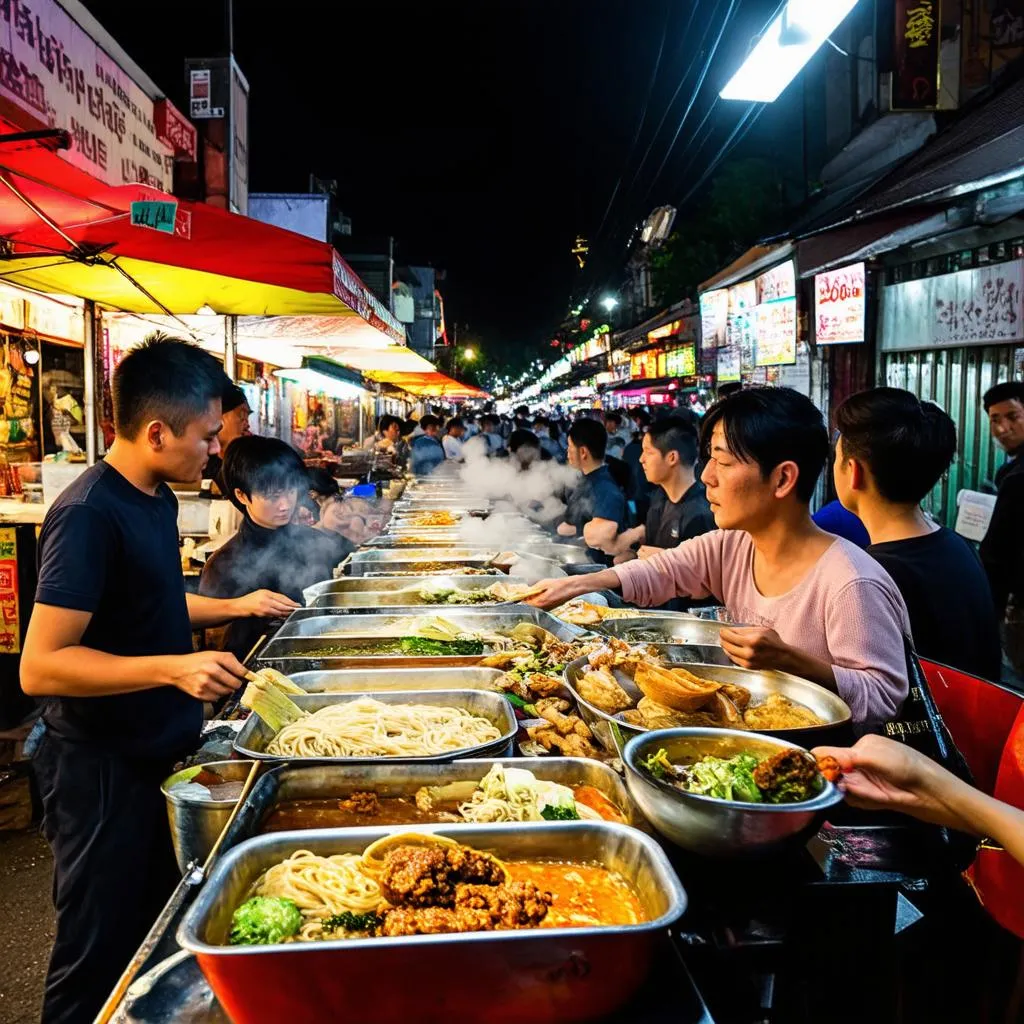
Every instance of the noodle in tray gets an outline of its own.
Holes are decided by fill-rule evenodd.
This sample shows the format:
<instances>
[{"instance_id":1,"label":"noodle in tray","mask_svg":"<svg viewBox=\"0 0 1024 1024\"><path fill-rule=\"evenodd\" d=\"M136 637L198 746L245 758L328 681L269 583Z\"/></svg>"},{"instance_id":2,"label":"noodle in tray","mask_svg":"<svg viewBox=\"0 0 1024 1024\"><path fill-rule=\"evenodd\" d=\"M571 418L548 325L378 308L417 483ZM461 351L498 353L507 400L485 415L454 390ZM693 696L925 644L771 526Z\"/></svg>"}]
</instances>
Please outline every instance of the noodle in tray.
<instances>
[{"instance_id":1,"label":"noodle in tray","mask_svg":"<svg viewBox=\"0 0 1024 1024\"><path fill-rule=\"evenodd\" d=\"M500 738L501 733L494 724L461 708L426 705L385 704L367 696L352 701L323 708L283 728L267 746L268 753L291 757L423 757L480 745Z\"/></svg>"}]
</instances>

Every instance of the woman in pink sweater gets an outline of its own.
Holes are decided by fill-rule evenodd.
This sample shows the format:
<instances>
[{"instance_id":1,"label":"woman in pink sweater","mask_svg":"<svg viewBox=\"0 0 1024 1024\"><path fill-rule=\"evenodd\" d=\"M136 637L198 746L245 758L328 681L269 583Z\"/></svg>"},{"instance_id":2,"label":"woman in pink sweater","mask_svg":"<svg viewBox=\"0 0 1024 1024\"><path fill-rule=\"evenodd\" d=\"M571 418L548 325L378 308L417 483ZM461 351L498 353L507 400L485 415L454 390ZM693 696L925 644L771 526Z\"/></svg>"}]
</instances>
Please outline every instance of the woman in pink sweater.
<instances>
[{"instance_id":1,"label":"woman in pink sweater","mask_svg":"<svg viewBox=\"0 0 1024 1024\"><path fill-rule=\"evenodd\" d=\"M895 715L909 693L903 636L910 630L906 608L897 587L878 563L854 545L819 529L811 519L808 505L829 453L828 436L820 413L807 398L788 388L756 388L738 391L711 408L701 431L706 466L701 476L719 529L652 556L594 574L544 581L544 590L530 603L551 608L573 597L600 589L620 589L627 601L647 608L679 596L717 599L727 606L731 620L750 626L722 630L722 646L733 661L744 667L782 670L810 679L836 692L851 706L854 722L868 727Z\"/></svg>"}]
</instances>

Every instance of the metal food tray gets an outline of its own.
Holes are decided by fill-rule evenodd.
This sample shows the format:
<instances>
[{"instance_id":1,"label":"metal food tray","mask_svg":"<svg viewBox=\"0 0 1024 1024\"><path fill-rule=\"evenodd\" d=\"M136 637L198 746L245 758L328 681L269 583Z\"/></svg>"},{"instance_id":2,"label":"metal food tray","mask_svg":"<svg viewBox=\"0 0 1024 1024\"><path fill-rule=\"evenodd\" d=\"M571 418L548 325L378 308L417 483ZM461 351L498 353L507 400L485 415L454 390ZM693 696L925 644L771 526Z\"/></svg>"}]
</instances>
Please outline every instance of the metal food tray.
<instances>
[{"instance_id":1,"label":"metal food tray","mask_svg":"<svg viewBox=\"0 0 1024 1024\"><path fill-rule=\"evenodd\" d=\"M604 621L594 627L596 631L625 640L629 633L641 630L658 634L661 639L649 641L637 640L632 643L659 643L673 646L698 647L702 650L691 659L696 662L718 664L729 666L733 664L721 648L720 632L730 624L698 618L681 613L659 613Z\"/></svg>"},{"instance_id":2,"label":"metal food tray","mask_svg":"<svg viewBox=\"0 0 1024 1024\"><path fill-rule=\"evenodd\" d=\"M442 763L465 757L508 756L518 727L511 705L502 694L481 690L415 690L373 693L317 694L294 695L291 699L302 709L311 712L330 706L348 703L366 695L384 704L417 704L460 708L491 721L499 730L501 735L493 741L439 754L416 757L288 757L268 753L265 749L276 734L257 714L251 714L234 740L234 750L239 756L264 761L304 764L389 764L413 762Z\"/></svg>"},{"instance_id":3,"label":"metal food tray","mask_svg":"<svg viewBox=\"0 0 1024 1024\"><path fill-rule=\"evenodd\" d=\"M603 793L625 817L628 825L647 825L619 775L607 765L590 759L558 757L512 758L466 759L446 764L418 764L310 765L285 764L269 770L258 780L229 827L222 841L222 852L263 832L262 824L277 805L287 801L317 799L343 800L358 792L373 791L380 797L404 797L412 799L420 788L464 781L479 782L495 764L528 770L539 780L570 786L591 786ZM521 823L549 827L551 821ZM455 826L472 824L468 822L452 822Z\"/></svg>"},{"instance_id":4,"label":"metal food tray","mask_svg":"<svg viewBox=\"0 0 1024 1024\"><path fill-rule=\"evenodd\" d=\"M349 693L372 694L395 691L474 690L500 691L499 680L505 675L502 670L477 666L470 667L438 668L347 669L292 673L289 677L292 682L308 693Z\"/></svg>"},{"instance_id":5,"label":"metal food tray","mask_svg":"<svg viewBox=\"0 0 1024 1024\"><path fill-rule=\"evenodd\" d=\"M501 552L497 546L478 547L464 545L450 548L433 548L428 546L412 547L399 551L376 548L362 548L348 556L347 563L356 564L366 562L415 561L439 561L472 563L477 562L484 563L489 561Z\"/></svg>"},{"instance_id":6,"label":"metal food tray","mask_svg":"<svg viewBox=\"0 0 1024 1024\"><path fill-rule=\"evenodd\" d=\"M848 728L851 717L850 707L837 695L810 681L788 673L747 669L732 665L728 666L692 662L694 647L650 644L672 664L683 665L695 675L712 680L740 685L751 691L753 697L765 697L771 693L780 693L809 709L825 720L825 724L794 729L757 731L808 747L825 741ZM568 664L565 669L564 678L578 705L581 716L601 743L610 751L619 751L613 731L618 731L624 741L651 730L625 722L619 714L609 715L581 697L576 687L577 682L590 667L588 657L584 656ZM632 679L619 670L613 670L616 679L635 704L643 695Z\"/></svg>"},{"instance_id":7,"label":"metal food tray","mask_svg":"<svg viewBox=\"0 0 1024 1024\"><path fill-rule=\"evenodd\" d=\"M397 577L345 577L318 582L302 591L307 606L312 606L316 599L329 594L360 594L371 593L378 594L417 590L425 588L440 589L453 586L464 590L486 589L496 583L526 583L524 579L499 573L486 576L451 576L440 574L419 578Z\"/></svg>"},{"instance_id":8,"label":"metal food tray","mask_svg":"<svg viewBox=\"0 0 1024 1024\"><path fill-rule=\"evenodd\" d=\"M515 929L490 932L354 939L266 946L224 946L232 914L261 874L300 848L320 855L359 854L376 840L410 828L361 828L276 833L252 838L223 855L177 932L178 942L197 956L200 967L235 1024L264 1024L268 1021L315 1021L324 1019L325 1008L358 1007L362 1024L408 1020L426 1024L480 1020L483 1006L488 1024L546 1024L602 1018L622 1006L646 981L662 935L685 912L687 897L664 852L653 839L633 827L596 822L574 822L527 829L518 824L418 826L414 831L440 835L507 860L575 860L600 864L621 874L634 885L649 918L641 924L614 927ZM453 963L472 965L452 984Z\"/></svg>"},{"instance_id":9,"label":"metal food tray","mask_svg":"<svg viewBox=\"0 0 1024 1024\"><path fill-rule=\"evenodd\" d=\"M415 580L406 580L411 586L378 590L364 589L356 591L327 590L316 595L309 601L308 607L319 608L333 608L370 609L394 606L407 607L413 606L437 609L439 614L451 608L482 608L499 607L509 604L509 600L500 601L496 599L477 604L468 601L464 602L441 603L424 601L418 592L422 590L437 590L453 588L460 591L473 592L484 591L498 582L508 585L530 586L526 580L512 576L490 577L440 577L427 577L420 583Z\"/></svg>"},{"instance_id":10,"label":"metal food tray","mask_svg":"<svg viewBox=\"0 0 1024 1024\"><path fill-rule=\"evenodd\" d=\"M378 549L377 554L391 556L385 559L373 559L362 561L353 561L354 555L341 564L339 578L402 579L407 583L417 577L393 577L392 573L413 572L426 577L433 577L445 571L435 567L439 564L473 568L487 568L496 574L506 574L512 566L490 565L487 558L462 559L458 558L445 558L443 548L433 551L430 558L408 558L406 549ZM567 575L560 564L544 558L528 556L517 559L515 563L515 576L532 584L542 579L563 577ZM471 579L475 577L468 576L459 578Z\"/></svg>"},{"instance_id":11,"label":"metal food tray","mask_svg":"<svg viewBox=\"0 0 1024 1024\"><path fill-rule=\"evenodd\" d=\"M314 614L301 617L296 613L258 654L258 663L276 668L285 673L328 668L383 667L435 667L476 665L488 652L478 655L409 656L395 653L312 656L305 653L323 646L325 640L338 641L364 639L417 617L427 617L439 613L433 606L410 609L411 614L377 613L315 614L331 610L306 609ZM468 631L509 629L522 622L535 623L562 640L573 640L584 634L583 630L555 618L545 611L521 604L513 606L496 606L490 610L456 608L446 609L443 618Z\"/></svg>"}]
</instances>

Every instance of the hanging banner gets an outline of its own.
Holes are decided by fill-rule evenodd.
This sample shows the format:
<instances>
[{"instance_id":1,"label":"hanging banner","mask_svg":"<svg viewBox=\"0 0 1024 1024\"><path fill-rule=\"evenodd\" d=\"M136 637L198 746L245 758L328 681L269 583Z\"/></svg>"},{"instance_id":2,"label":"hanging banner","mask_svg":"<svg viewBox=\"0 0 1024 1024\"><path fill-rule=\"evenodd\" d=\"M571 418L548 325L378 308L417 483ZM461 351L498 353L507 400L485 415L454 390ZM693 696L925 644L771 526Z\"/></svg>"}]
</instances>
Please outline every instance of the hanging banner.
<instances>
[{"instance_id":1,"label":"hanging banner","mask_svg":"<svg viewBox=\"0 0 1024 1024\"><path fill-rule=\"evenodd\" d=\"M0 528L0 654L20 654L18 567L16 539L16 531L12 528Z\"/></svg>"},{"instance_id":2,"label":"hanging banner","mask_svg":"<svg viewBox=\"0 0 1024 1024\"><path fill-rule=\"evenodd\" d=\"M717 375L718 383L736 382L741 380L741 371L740 352L737 347L728 345L717 350Z\"/></svg>"},{"instance_id":3,"label":"hanging banner","mask_svg":"<svg viewBox=\"0 0 1024 1024\"><path fill-rule=\"evenodd\" d=\"M938 108L939 94L941 14L941 0L895 0L894 70L892 74L891 106L893 110L932 110Z\"/></svg>"},{"instance_id":4,"label":"hanging banner","mask_svg":"<svg viewBox=\"0 0 1024 1024\"><path fill-rule=\"evenodd\" d=\"M864 342L865 338L866 306L865 301L865 263L860 263L815 275L815 342L821 345Z\"/></svg>"},{"instance_id":5,"label":"hanging banner","mask_svg":"<svg viewBox=\"0 0 1024 1024\"><path fill-rule=\"evenodd\" d=\"M881 301L882 305L880 346L883 351L903 351L1007 343L1024 341L1024 259L1011 262L992 264L948 274L890 285L882 290Z\"/></svg>"},{"instance_id":6,"label":"hanging banner","mask_svg":"<svg viewBox=\"0 0 1024 1024\"><path fill-rule=\"evenodd\" d=\"M0 96L29 116L33 123L68 130L72 140L71 149L57 151L62 158L111 186L143 182L170 193L172 185L173 151L159 139L154 120L154 102L142 89L55 0L1 0L0 5Z\"/></svg>"},{"instance_id":7,"label":"hanging banner","mask_svg":"<svg viewBox=\"0 0 1024 1024\"><path fill-rule=\"evenodd\" d=\"M730 297L728 289L720 289L707 292L700 296L701 342L701 351L706 352L719 348L727 344L727 326Z\"/></svg>"},{"instance_id":8,"label":"hanging banner","mask_svg":"<svg viewBox=\"0 0 1024 1024\"><path fill-rule=\"evenodd\" d=\"M797 317L795 290L795 266L792 260L788 260L755 278L757 304L753 317L755 344L753 365L758 368L796 363Z\"/></svg>"}]
</instances>

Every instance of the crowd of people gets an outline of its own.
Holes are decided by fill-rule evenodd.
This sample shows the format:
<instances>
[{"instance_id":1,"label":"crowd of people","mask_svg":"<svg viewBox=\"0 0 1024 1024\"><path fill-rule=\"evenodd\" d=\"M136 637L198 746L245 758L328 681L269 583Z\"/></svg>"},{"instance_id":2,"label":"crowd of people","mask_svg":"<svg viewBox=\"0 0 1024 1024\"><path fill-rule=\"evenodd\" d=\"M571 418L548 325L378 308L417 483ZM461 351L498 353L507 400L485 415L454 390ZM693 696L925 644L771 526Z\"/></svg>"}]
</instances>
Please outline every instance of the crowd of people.
<instances>
[{"instance_id":1,"label":"crowd of people","mask_svg":"<svg viewBox=\"0 0 1024 1024\"><path fill-rule=\"evenodd\" d=\"M608 590L641 607L723 603L733 624L722 631L722 647L738 666L788 670L841 694L864 736L852 749L827 751L840 760L850 800L997 837L1020 860L1024 813L982 795L913 751L869 733L898 712L910 688L908 650L992 680L1001 676L1000 630L1024 595L1020 510L1024 494L1024 384L998 384L984 398L994 435L1007 451L991 528L978 556L962 538L926 517L919 504L949 466L956 448L955 428L946 413L904 391L883 387L851 397L836 410L833 437L810 399L785 388L743 388L720 398L700 423L687 408L656 417L644 409L576 417L471 412L444 420L432 413L413 423L385 415L368 445L422 474L453 460L506 459L516 474L563 462L578 472L548 523L553 536L582 541L601 569L543 582L532 603L549 609L591 591ZM86 470L52 505L41 532L39 582L21 663L21 687L43 705L30 745L55 867L56 939L46 985L45 1022L92 1020L158 913L177 879L159 783L197 744L206 704L217 704L242 685L246 653L271 624L299 606L304 588L328 576L337 560L381 529L386 509L373 501L340 494L336 481L309 471L291 446L249 432L247 406L213 357L183 341L157 336L124 356L112 380L116 437L104 460ZM172 482L197 482L205 473L242 514L241 529L205 565L198 594L185 593ZM860 526L855 540L824 529L810 513L828 462L842 513L829 522ZM226 626L220 650L193 651L193 630Z\"/></svg>"}]
</instances>

